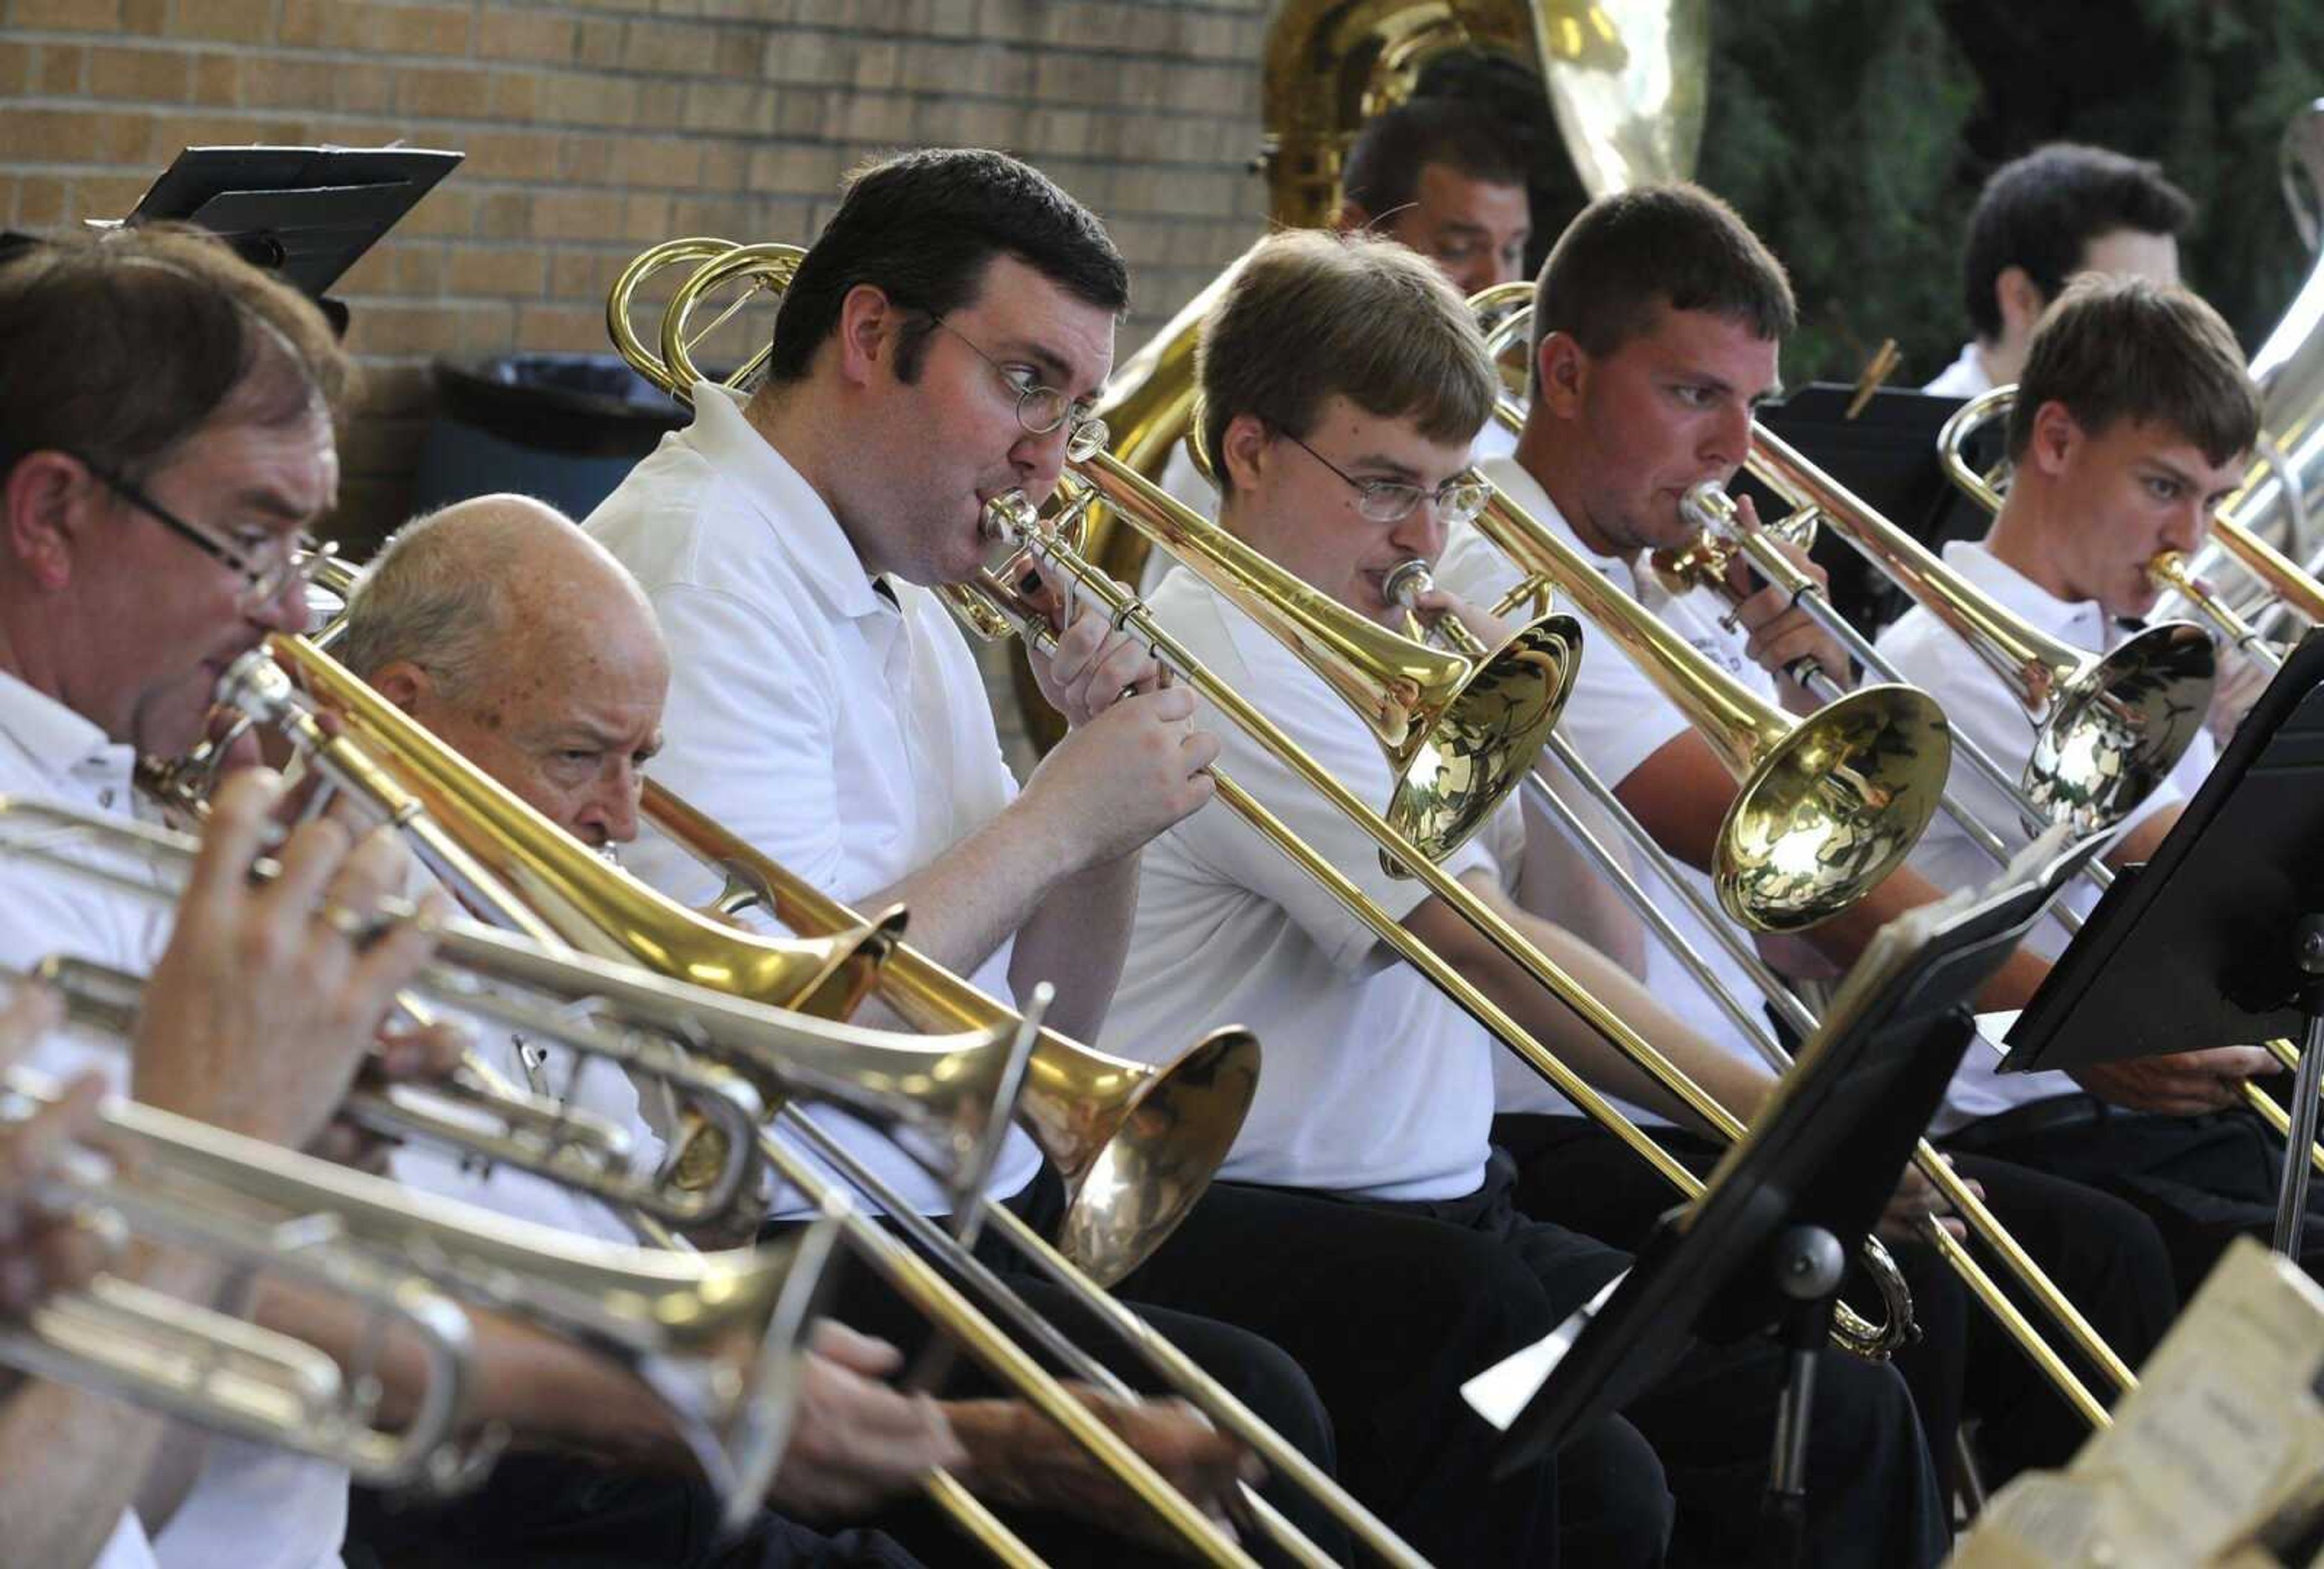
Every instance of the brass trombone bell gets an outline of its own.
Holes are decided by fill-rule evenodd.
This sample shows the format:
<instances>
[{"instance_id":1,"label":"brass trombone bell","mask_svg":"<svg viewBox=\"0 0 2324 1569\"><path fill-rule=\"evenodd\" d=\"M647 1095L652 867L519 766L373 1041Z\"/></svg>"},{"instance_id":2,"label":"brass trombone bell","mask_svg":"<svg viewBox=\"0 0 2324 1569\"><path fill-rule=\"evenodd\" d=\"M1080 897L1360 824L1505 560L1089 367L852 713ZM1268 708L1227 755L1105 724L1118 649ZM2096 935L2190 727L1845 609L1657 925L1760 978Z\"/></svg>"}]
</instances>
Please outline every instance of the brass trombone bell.
<instances>
[{"instance_id":1,"label":"brass trombone bell","mask_svg":"<svg viewBox=\"0 0 2324 1569\"><path fill-rule=\"evenodd\" d=\"M1016 1112L1065 1182L1069 1205L1058 1239L1061 1248L1096 1284L1111 1287L1151 1253L1185 1217L1229 1153L1257 1090L1260 1046L1247 1029L1216 1029L1165 1067L1111 1056L1045 1028L1037 1034ZM858 925L853 912L656 782L648 780L641 808L650 822L742 891L719 908L754 901L792 930L814 937ZM934 1033L986 1029L1018 1019L1016 1011L904 944L899 944L881 967L876 994L908 1023Z\"/></svg>"}]
</instances>

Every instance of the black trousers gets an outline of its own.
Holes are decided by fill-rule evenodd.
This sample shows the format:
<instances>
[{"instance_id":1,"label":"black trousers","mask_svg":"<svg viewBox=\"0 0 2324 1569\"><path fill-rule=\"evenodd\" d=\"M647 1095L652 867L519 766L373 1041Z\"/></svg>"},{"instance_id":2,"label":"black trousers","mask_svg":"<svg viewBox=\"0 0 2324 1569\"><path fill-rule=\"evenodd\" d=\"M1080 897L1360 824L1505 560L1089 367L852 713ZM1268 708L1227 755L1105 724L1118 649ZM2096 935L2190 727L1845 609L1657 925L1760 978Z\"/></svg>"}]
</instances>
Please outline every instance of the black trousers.
<instances>
[{"instance_id":1,"label":"black trousers","mask_svg":"<svg viewBox=\"0 0 2324 1569\"><path fill-rule=\"evenodd\" d=\"M1913 1296L1919 1338L1894 1358L1912 1393L1941 1472L1950 1470L1955 1432L1965 1411L1981 1417L1980 1449L1988 1481L1997 1483L2025 1468L2064 1465L2089 1435L2089 1427L1934 1251L1921 1243L1891 1243ZM2178 1310L2168 1255L2158 1230L2133 1205L2083 1185L1992 1158L1955 1154L1956 1170L1983 1186L1988 1207L2113 1348L2135 1368L2158 1340ZM1512 1116L1496 1120L1494 1137L1520 1159L1519 1205L1636 1247L1674 1198L1667 1186L1616 1141L1579 1117ZM2113 1387L2069 1345L2061 1332L1980 1242L1971 1250L2101 1400L2110 1399ZM1710 1140L1676 1130L1656 1130L1656 1137L1692 1169L1707 1174L1722 1151Z\"/></svg>"},{"instance_id":2,"label":"black trousers","mask_svg":"<svg viewBox=\"0 0 2324 1569\"><path fill-rule=\"evenodd\" d=\"M1443 1203L1392 1204L1311 1193L1222 1186L1130 1284L1144 1298L1178 1303L1200 1293L1211 1313L1256 1328L1301 1359L1333 1412L1344 1479L1397 1516L1415 1545L1440 1564L1545 1564L1541 1519L1554 1511L1563 1562L1582 1565L1753 1563L1780 1370L1772 1344L1698 1349L1622 1418L1578 1435L1559 1456L1548 1505L1483 1481L1497 1435L1457 1398L1461 1381L1541 1335L1628 1264L1628 1256L1575 1232L1525 1216L1514 1204L1514 1168L1502 1157L1477 1194ZM1908 1393L1893 1371L1833 1356L1820 1369L1819 1422L1811 1463L1811 1560L1821 1565L1934 1564L1947 1546L1943 1509ZM1531 1510L1533 1546L1509 1536Z\"/></svg>"},{"instance_id":3,"label":"black trousers","mask_svg":"<svg viewBox=\"0 0 2324 1569\"><path fill-rule=\"evenodd\" d=\"M2240 1110L2190 1118L2127 1112L2080 1094L2038 1103L1965 1127L1947 1139L1948 1146L1976 1150L2071 1179L2122 1199L2145 1214L2161 1234L2181 1297L2193 1294L2232 1238L2243 1233L2267 1242L2272 1235L2284 1145L2255 1115ZM2324 1279L2324 1181L2311 1185L2301 1262L2313 1278ZM2290 1092L2288 1077L2274 1086L2280 1102Z\"/></svg>"}]
</instances>

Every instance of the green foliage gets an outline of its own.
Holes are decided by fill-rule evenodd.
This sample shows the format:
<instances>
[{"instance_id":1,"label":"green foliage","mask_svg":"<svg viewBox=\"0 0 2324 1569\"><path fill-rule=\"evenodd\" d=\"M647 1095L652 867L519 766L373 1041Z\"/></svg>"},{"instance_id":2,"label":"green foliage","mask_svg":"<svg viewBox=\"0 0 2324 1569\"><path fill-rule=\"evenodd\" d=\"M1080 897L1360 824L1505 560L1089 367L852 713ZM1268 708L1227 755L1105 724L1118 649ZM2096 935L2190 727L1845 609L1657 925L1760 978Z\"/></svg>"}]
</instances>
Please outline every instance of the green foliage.
<instances>
[{"instance_id":1,"label":"green foliage","mask_svg":"<svg viewBox=\"0 0 2324 1569\"><path fill-rule=\"evenodd\" d=\"M2156 160L2199 203L2198 225L2184 243L2183 271L2254 347L2273 324L2309 269L2277 184L2276 143L2295 109L2324 93L2324 6L2260 0L2052 0L2028 8L2022 0L1756 0L1712 5L1713 56L1700 179L1733 202L1790 267L1802 305L1803 329L1785 349L1786 381L1852 380L1883 337L1895 337L1905 359L1895 383L1917 385L1948 364L1969 331L1960 299L1959 253L1967 217L1982 180L1997 165L2051 139L2084 139Z\"/></svg>"}]
</instances>

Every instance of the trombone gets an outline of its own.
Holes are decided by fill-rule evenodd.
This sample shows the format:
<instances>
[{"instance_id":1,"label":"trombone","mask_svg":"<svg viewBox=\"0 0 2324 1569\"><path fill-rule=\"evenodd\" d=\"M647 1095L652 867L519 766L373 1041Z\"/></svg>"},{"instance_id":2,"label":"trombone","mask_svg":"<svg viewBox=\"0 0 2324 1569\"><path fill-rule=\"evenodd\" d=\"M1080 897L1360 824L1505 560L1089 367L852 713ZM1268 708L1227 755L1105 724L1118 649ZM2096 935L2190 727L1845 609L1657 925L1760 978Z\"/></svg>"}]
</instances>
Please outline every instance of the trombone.
<instances>
[{"instance_id":1,"label":"trombone","mask_svg":"<svg viewBox=\"0 0 2324 1569\"><path fill-rule=\"evenodd\" d=\"M632 1024L684 1037L690 1045L796 1087L816 1084L825 1098L888 1121L918 1093L943 1108L962 1095L949 1084L977 1068L941 1045L933 1051L873 1032L759 1007L605 961L582 961L455 917L438 924L438 966L466 969L480 980L595 1000ZM826 1223L891 1286L1095 1456L1101 1464L1210 1564L1248 1569L1251 1561L1192 1503L931 1268L853 1206L796 1153L762 1129L753 1131L756 1152L807 1196ZM13 854L151 900L166 900L170 891L114 867L74 857L57 847L62 839L121 846L136 854L181 865L193 855L194 841L171 830L59 806L33 806L0 797L0 819L32 817L42 827L37 837L0 842L0 853ZM971 1534L1012 1564L1038 1561L957 1481L940 1472L925 1480L927 1491ZM697 1258L712 1267L733 1255L619 1248L614 1253L682 1272ZM1002 1038L1010 1058L1020 1059L1047 1001L1046 988ZM728 1523L738 1526L756 1504L764 1478L759 1491L726 1492ZM604 1282L612 1309L627 1312L640 1297L611 1278ZM607 1245L581 1242L546 1228L521 1227L585 1253ZM415 918L413 906L392 900L383 907L388 919ZM477 1011L499 1004L477 992ZM595 1301L578 1286L577 1311ZM262 860L255 874L272 876L273 864ZM493 1226L521 1226L486 1214ZM770 1478L779 1445L764 1467Z\"/></svg>"},{"instance_id":2,"label":"trombone","mask_svg":"<svg viewBox=\"0 0 2324 1569\"><path fill-rule=\"evenodd\" d=\"M1014 587L1024 568L1040 566L1107 608L1116 626L1134 631L1163 663L1365 831L1379 847L1589 1025L1713 1127L1736 1131L1736 1120L1649 1044L1294 743L1160 627L1141 603L1079 554L1073 534L1090 506L1102 499L1166 549L1189 540L1180 558L1219 586L1271 630L1286 626L1285 608L1268 600L1267 571L1251 564L1256 555L1102 451L1068 449L1068 466L1079 493L1056 518L1047 519L1018 491L992 499L983 512L986 534L1015 552L1001 569L984 568L970 589L982 603L965 621L984 636L1012 629L1036 645L1055 641L1047 618ZM1386 943L1585 1112L1604 1126L1691 1199L1702 1184L1434 952L1412 935L1233 781L1213 770L1217 794L1267 840L1328 889ZM696 378L684 319L711 267L722 281L753 274L737 248L696 274L674 297L661 324L662 357L633 360L633 367L676 397L689 398ZM1910 1322L1902 1279L1876 1248L1869 1252L1892 1308L1886 1334L1902 1337ZM1848 1337L1858 1346L1883 1350L1887 1337L1849 1314ZM1494 763L1496 778L1522 780L1529 757ZM1575 645L1562 639L1536 656L1569 664ZM1325 620L1354 620L1335 605L1314 604L1302 609ZM759 247L761 254L799 254L792 247ZM617 283L614 297L626 309L627 296Z\"/></svg>"},{"instance_id":3,"label":"trombone","mask_svg":"<svg viewBox=\"0 0 2324 1569\"><path fill-rule=\"evenodd\" d=\"M60 1204L117 1217L141 1234L217 1259L276 1269L369 1306L373 1324L352 1371L300 1340L106 1276L35 1310L23 1325L0 1331L0 1361L38 1376L84 1385L180 1417L343 1464L360 1481L450 1491L480 1479L499 1447L499 1435L468 1435L463 1415L471 1351L468 1321L452 1299L509 1314L605 1355L654 1394L694 1458L731 1508L752 1508L774 1476L788 1435L798 1350L838 1229L827 1219L779 1243L688 1257L586 1240L434 1196L133 1102L111 1100L101 1113L107 1143L128 1157L118 1167L47 1179L43 1196ZM428 1372L409 1426L399 1435L374 1422L381 1389L371 1371L387 1318L417 1338ZM28 1069L5 1076L5 1097L22 1109L54 1099L59 1086Z\"/></svg>"},{"instance_id":4,"label":"trombone","mask_svg":"<svg viewBox=\"0 0 2324 1569\"><path fill-rule=\"evenodd\" d=\"M1017 1042L1009 1064L1025 1066L1034 1119L1084 1195L1066 1225L1118 1279L1183 1218L1231 1146L1257 1085L1258 1044L1243 1030L1219 1030L1165 1070L1106 1056L1039 1029L1038 1004L1020 1017L900 945L883 955L882 971L902 960L902 975L883 984L908 1020L964 1033L952 1038ZM390 790L428 799L441 833L495 865L522 866L557 846L578 846L344 669L299 640L277 640L274 655L289 659L340 717L339 743L363 754L355 777L377 775ZM1318 1499L1388 1563L1417 1564L1412 1550L1307 1459L1007 1210L982 1195L994 1140L964 1140L951 1187L959 1216L996 1225L1207 1412ZM927 1223L814 1123L787 1105L775 1117L783 1133L806 1142L945 1263L973 1280L1077 1375L1124 1394L1119 1380L1048 1326L955 1241ZM703 845L743 886L806 913L802 924L825 931L860 929L861 922L696 815L685 841ZM833 1088L860 1108L863 1084L886 1081L904 1089L904 1104L969 1106L958 1085L984 1084L967 1068L929 1067L907 1085L900 1068L874 1075L868 1059ZM830 1185L770 1130L755 1133L759 1154L814 1202ZM751 1006L719 996L696 1022L688 1043L716 1059L729 1049L723 1017ZM1268 1529L1304 1563L1328 1560L1253 1493L1249 1500ZM675 1029L687 1023L684 1014L659 1012L646 1021ZM583 940L592 934L560 914L556 928ZM995 1134L1006 1123L994 1115L978 1128ZM1194 1137L1177 1138L1180 1116Z\"/></svg>"},{"instance_id":5,"label":"trombone","mask_svg":"<svg viewBox=\"0 0 2324 1569\"><path fill-rule=\"evenodd\" d=\"M1569 804L1537 774L1526 780L1526 798L1545 808L1777 1074L1788 1069L1792 1059L1761 1020L1743 1005L1661 908ZM1821 1022L1726 920L1568 743L1554 736L1554 755L1565 770L1642 853L1662 882L1687 903L1692 913L1803 1039L1812 1036ZM2136 1385L2130 1369L1941 1155L1923 1139L1916 1146L1913 1162L2095 1363L2125 1391ZM2096 1429L2111 1424L2106 1408L1968 1251L1930 1214L1915 1227L2065 1398ZM1386 595L1412 612L1416 598L1433 586L1433 577L1425 562L1414 559L1390 573ZM1453 617L1438 617L1432 632L1457 648L1473 635Z\"/></svg>"}]
</instances>

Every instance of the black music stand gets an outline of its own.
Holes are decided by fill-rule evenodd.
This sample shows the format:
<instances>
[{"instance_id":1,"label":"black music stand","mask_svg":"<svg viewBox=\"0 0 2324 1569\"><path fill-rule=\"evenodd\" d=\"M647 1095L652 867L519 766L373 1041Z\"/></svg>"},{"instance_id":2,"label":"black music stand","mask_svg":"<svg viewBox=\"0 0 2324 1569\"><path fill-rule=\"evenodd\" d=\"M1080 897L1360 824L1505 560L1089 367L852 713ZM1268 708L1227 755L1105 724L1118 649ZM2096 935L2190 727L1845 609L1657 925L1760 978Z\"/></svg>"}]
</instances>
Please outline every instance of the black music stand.
<instances>
[{"instance_id":1,"label":"black music stand","mask_svg":"<svg viewBox=\"0 0 2324 1569\"><path fill-rule=\"evenodd\" d=\"M1798 1564L1803 1547L1805 1453L1816 1354L1826 1342L1843 1267L1874 1225L1976 1029L1970 1001L2057 891L2097 847L2094 840L2067 849L2055 831L2033 845L1988 890L1911 912L1888 925L1848 977L1824 1022L1782 1080L1774 1099L1718 1166L1700 1199L1665 1218L1604 1303L1583 1310L1572 1345L1509 1427L1496 1457L1497 1474L1507 1475L1650 1388L1698 1337L1718 1344L1773 1328L1787 1348L1787 1375L1774 1435L1763 1555L1770 1564Z\"/></svg>"},{"instance_id":2,"label":"black music stand","mask_svg":"<svg viewBox=\"0 0 2324 1569\"><path fill-rule=\"evenodd\" d=\"M217 235L248 262L278 275L323 305L337 328L344 332L346 309L323 292L464 159L464 153L427 149L241 146L187 148L155 181L124 223L129 226L162 219L185 221Z\"/></svg>"},{"instance_id":3,"label":"black music stand","mask_svg":"<svg viewBox=\"0 0 2324 1569\"><path fill-rule=\"evenodd\" d=\"M2116 880L2008 1032L2005 1071L2063 1069L2215 1045L2289 1037L2306 1040L2292 1104L2291 1150L2305 1150L2313 1140L2324 1041L2324 636L2313 631L2291 653L2173 828L2141 872ZM2310 1168L2306 1158L2285 1159L2274 1237L2277 1251L2297 1258Z\"/></svg>"},{"instance_id":4,"label":"black music stand","mask_svg":"<svg viewBox=\"0 0 2324 1569\"><path fill-rule=\"evenodd\" d=\"M1948 480L1937 458L1936 438L1945 420L1959 408L1960 400L1891 388L1881 388L1853 420L1846 413L1856 394L1852 385L1816 383L1762 411L1760 420L1881 513L1934 550L1953 538L1982 538L1991 520ZM1912 602L1845 543L1834 539L1814 549L1815 558L1831 573L1833 601L1855 625L1885 626ZM1771 521L1784 510L1748 475L1738 475L1734 489L1752 496L1763 521Z\"/></svg>"}]
</instances>

